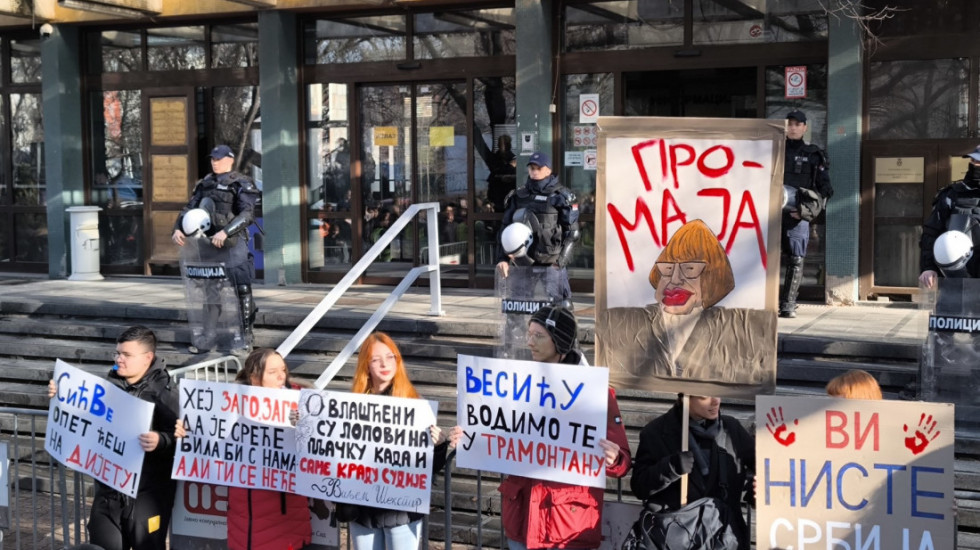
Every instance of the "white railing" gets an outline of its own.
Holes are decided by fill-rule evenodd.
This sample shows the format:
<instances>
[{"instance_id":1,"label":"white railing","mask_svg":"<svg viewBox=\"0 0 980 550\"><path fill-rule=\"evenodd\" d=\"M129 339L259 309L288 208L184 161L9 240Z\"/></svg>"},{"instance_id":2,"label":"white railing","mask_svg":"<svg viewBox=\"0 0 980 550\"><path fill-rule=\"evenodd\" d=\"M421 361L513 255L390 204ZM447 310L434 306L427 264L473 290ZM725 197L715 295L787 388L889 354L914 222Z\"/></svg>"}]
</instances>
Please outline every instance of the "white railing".
<instances>
[{"instance_id":1,"label":"white railing","mask_svg":"<svg viewBox=\"0 0 980 550\"><path fill-rule=\"evenodd\" d=\"M411 269L361 328L339 353L315 382L316 388L323 389L374 330L383 318L419 276L425 273L430 273L430 315L443 315L441 303L441 283L439 267L438 226L439 203L412 204L334 287L294 330L276 350L284 359L326 314L368 268L408 225L419 212L426 211L427 235L429 242L428 263Z\"/></svg>"}]
</instances>

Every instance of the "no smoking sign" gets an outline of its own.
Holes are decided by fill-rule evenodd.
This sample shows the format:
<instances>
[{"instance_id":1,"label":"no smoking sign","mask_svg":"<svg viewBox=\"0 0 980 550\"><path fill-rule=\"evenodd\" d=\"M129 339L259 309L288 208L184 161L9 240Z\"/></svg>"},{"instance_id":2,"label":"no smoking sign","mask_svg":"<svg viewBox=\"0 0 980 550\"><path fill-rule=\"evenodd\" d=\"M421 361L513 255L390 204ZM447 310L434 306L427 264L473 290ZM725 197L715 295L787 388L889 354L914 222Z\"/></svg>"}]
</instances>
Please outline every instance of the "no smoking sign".
<instances>
[{"instance_id":1,"label":"no smoking sign","mask_svg":"<svg viewBox=\"0 0 980 550\"><path fill-rule=\"evenodd\" d=\"M599 94L581 94L579 104L579 124L596 123L599 115Z\"/></svg>"}]
</instances>

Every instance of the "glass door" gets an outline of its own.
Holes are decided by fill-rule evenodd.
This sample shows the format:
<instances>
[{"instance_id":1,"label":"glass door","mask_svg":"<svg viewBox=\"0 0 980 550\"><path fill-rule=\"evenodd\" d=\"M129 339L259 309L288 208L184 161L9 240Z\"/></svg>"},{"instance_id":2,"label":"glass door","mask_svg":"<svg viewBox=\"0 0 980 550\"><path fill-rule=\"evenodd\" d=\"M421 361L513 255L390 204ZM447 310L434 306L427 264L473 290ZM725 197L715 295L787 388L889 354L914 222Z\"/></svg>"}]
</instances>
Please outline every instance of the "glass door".
<instances>
[{"instance_id":1,"label":"glass door","mask_svg":"<svg viewBox=\"0 0 980 550\"><path fill-rule=\"evenodd\" d=\"M443 279L468 281L470 257L467 218L469 190L467 119L467 92L465 83L413 83L389 85L366 85L358 88L359 146L357 153L361 168L360 179L361 210L359 238L366 252L408 207L417 202L438 202L440 206L438 226L440 260L443 264ZM382 282L401 278L405 271L405 264L428 261L429 242L423 217L417 219L391 243L367 272L367 277Z\"/></svg>"}]
</instances>

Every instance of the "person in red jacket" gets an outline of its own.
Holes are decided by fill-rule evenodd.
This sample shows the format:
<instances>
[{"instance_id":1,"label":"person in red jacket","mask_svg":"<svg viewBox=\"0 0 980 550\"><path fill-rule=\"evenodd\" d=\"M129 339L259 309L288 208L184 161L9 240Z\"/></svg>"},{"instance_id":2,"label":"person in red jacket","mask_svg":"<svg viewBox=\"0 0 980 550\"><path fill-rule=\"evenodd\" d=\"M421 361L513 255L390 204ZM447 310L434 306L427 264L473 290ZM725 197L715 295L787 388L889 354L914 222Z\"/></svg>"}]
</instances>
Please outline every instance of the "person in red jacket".
<instances>
[{"instance_id":1,"label":"person in red jacket","mask_svg":"<svg viewBox=\"0 0 980 550\"><path fill-rule=\"evenodd\" d=\"M312 534L309 501L307 497L291 493L238 487L228 487L227 532L229 550L299 550L312 542ZM273 348L257 348L247 356L243 369L236 375L236 382L275 389L300 389L301 385L290 381L288 369L284 360ZM178 419L175 433L176 437L184 437L185 431L182 422Z\"/></svg>"},{"instance_id":2,"label":"person in red jacket","mask_svg":"<svg viewBox=\"0 0 980 550\"><path fill-rule=\"evenodd\" d=\"M502 521L510 550L543 549L548 548L589 549L598 548L602 542L601 523L604 489L534 479L510 475L502 482L498 489L502 497ZM551 363L582 364L582 353L575 348L577 325L574 315L565 308L548 306L540 309L533 315L529 325L527 339L533 360ZM616 478L624 476L631 467L631 456L614 389L609 387L606 438L600 439L599 444L605 455L606 475Z\"/></svg>"}]
</instances>

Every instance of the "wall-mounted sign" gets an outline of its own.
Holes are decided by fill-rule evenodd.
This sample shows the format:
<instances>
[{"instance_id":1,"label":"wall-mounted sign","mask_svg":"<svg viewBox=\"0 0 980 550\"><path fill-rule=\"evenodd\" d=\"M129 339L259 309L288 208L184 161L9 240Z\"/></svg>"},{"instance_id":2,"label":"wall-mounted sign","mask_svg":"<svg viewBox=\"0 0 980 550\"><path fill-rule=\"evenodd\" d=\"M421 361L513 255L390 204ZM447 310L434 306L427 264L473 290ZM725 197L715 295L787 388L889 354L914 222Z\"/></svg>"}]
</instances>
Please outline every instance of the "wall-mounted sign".
<instances>
[{"instance_id":1,"label":"wall-mounted sign","mask_svg":"<svg viewBox=\"0 0 980 550\"><path fill-rule=\"evenodd\" d=\"M785 68L785 98L807 98L807 70L805 66L791 66Z\"/></svg>"},{"instance_id":2,"label":"wall-mounted sign","mask_svg":"<svg viewBox=\"0 0 980 550\"><path fill-rule=\"evenodd\" d=\"M875 159L874 181L879 184L888 183L924 183L924 157L879 157Z\"/></svg>"}]
</instances>

